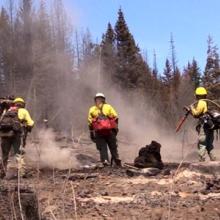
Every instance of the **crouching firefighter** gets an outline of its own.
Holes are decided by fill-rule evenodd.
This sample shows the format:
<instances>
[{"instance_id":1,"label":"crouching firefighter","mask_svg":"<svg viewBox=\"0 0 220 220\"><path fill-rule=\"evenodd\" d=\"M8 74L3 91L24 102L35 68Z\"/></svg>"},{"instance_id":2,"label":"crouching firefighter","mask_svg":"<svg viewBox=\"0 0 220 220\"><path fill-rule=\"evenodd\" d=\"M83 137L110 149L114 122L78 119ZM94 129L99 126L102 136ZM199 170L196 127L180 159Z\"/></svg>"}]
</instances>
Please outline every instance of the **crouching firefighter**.
<instances>
[{"instance_id":1,"label":"crouching firefighter","mask_svg":"<svg viewBox=\"0 0 220 220\"><path fill-rule=\"evenodd\" d=\"M30 116L30 115L27 109L25 109L25 101L21 98L15 98L13 102L13 106L9 108L9 110L3 114L0 123L1 148L2 154L2 161L3 171L2 176L3 178L6 174L7 170L7 165L11 149L13 148L13 152L16 158L17 168L20 176L23 177L25 174L24 150L24 149L26 142L27 133L31 131L34 124L34 122Z\"/></svg>"},{"instance_id":2,"label":"crouching firefighter","mask_svg":"<svg viewBox=\"0 0 220 220\"><path fill-rule=\"evenodd\" d=\"M199 161L205 161L206 155L207 152L211 161L215 161L216 159L213 153L214 145L213 147L214 137L214 132L215 128L211 114L211 110L209 113L208 109L208 105L206 100L205 100L207 96L207 90L203 87L198 87L195 92L196 99L198 100L196 106L192 105L189 107L185 107L185 109L189 111L193 116L194 118L198 119L198 123L196 127L199 136L198 141L198 147Z\"/></svg>"},{"instance_id":3,"label":"crouching firefighter","mask_svg":"<svg viewBox=\"0 0 220 220\"><path fill-rule=\"evenodd\" d=\"M100 159L103 165L105 166L110 165L109 161L108 152L108 147L112 156L111 160L111 164L112 166L114 162L116 166L121 166L121 161L119 158L117 142L117 138L116 138L118 131L118 117L117 113L112 106L106 103L105 100L105 95L101 93L97 93L94 99L95 103L95 105L90 108L89 111L88 117L88 121L90 132L90 136L92 140L92 141L96 143L97 150L99 151L100 155Z\"/></svg>"}]
</instances>

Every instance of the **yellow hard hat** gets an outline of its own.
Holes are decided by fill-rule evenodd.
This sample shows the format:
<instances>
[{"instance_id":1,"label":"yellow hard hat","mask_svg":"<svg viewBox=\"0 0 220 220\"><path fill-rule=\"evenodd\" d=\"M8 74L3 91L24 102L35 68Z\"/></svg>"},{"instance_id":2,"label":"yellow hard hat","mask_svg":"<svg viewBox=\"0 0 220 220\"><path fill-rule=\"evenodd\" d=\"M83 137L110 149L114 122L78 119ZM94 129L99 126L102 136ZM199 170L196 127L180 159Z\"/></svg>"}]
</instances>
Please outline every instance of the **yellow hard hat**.
<instances>
[{"instance_id":1,"label":"yellow hard hat","mask_svg":"<svg viewBox=\"0 0 220 220\"><path fill-rule=\"evenodd\" d=\"M199 87L195 90L195 94L198 95L207 95L207 90L203 87Z\"/></svg>"},{"instance_id":2,"label":"yellow hard hat","mask_svg":"<svg viewBox=\"0 0 220 220\"><path fill-rule=\"evenodd\" d=\"M13 103L25 103L24 99L20 97L18 97L14 99Z\"/></svg>"}]
</instances>

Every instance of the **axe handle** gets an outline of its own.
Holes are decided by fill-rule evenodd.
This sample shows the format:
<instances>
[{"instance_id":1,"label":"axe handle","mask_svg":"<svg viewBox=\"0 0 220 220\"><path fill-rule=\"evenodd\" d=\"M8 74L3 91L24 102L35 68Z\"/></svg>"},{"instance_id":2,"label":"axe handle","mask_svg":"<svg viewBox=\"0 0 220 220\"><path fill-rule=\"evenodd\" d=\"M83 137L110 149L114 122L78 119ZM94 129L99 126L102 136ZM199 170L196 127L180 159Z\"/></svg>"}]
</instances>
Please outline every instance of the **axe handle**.
<instances>
[{"instance_id":1,"label":"axe handle","mask_svg":"<svg viewBox=\"0 0 220 220\"><path fill-rule=\"evenodd\" d=\"M191 111L187 111L185 115L185 116L182 117L179 122L176 128L176 133L179 131L186 120L190 112Z\"/></svg>"}]
</instances>

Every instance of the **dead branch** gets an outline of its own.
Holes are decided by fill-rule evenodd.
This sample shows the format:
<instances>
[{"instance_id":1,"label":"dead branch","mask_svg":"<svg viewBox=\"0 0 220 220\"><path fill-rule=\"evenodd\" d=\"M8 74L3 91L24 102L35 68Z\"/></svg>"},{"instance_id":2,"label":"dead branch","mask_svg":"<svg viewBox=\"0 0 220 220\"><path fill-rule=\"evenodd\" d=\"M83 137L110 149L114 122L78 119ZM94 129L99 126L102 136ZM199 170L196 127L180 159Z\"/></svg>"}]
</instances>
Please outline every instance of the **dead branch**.
<instances>
[{"instance_id":1,"label":"dead branch","mask_svg":"<svg viewBox=\"0 0 220 220\"><path fill-rule=\"evenodd\" d=\"M78 218L77 215L78 217L77 212L77 207L75 194L75 190L72 182L70 182L71 187L72 191L73 200L74 204L74 212L75 220L79 219Z\"/></svg>"},{"instance_id":2,"label":"dead branch","mask_svg":"<svg viewBox=\"0 0 220 220\"><path fill-rule=\"evenodd\" d=\"M23 212L22 207L21 201L20 188L20 181L21 183L20 178L21 178L20 175L20 169L18 169L17 174L18 176L17 181L18 179L18 184L17 191L18 195L19 209L20 209L21 219L24 220Z\"/></svg>"}]
</instances>

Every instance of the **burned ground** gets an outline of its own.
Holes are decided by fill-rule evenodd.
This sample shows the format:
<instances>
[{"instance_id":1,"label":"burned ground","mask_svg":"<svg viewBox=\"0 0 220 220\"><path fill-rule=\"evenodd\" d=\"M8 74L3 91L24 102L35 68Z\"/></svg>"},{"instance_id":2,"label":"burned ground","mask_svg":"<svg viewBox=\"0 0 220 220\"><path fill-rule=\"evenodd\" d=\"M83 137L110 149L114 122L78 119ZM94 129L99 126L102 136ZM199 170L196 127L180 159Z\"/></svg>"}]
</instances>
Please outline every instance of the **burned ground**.
<instances>
[{"instance_id":1,"label":"burned ground","mask_svg":"<svg viewBox=\"0 0 220 220\"><path fill-rule=\"evenodd\" d=\"M100 169L89 168L85 169L58 171L60 170L42 169L39 173L36 169L31 171L31 176L26 179L22 179L20 185L21 189L27 188L36 195L38 202L39 212L42 219L156 219L216 219L220 219L220 191L220 179L215 169L220 167L220 163L214 161L213 163L193 164L186 163L178 168L178 164L165 164L166 169L170 170L170 173L161 173L156 176L150 177L137 176L133 177L128 177L126 173L127 168L110 168L108 167ZM1 194L0 205L1 212L0 219L11 219L16 208L18 200L14 199L14 210L12 204L12 193L17 194L17 179L8 181L4 180L1 182L0 189ZM21 190L21 198L26 199L22 194ZM17 219L21 218L18 213Z\"/></svg>"},{"instance_id":2,"label":"burned ground","mask_svg":"<svg viewBox=\"0 0 220 220\"><path fill-rule=\"evenodd\" d=\"M155 220L186 219L195 220L220 219L220 162L213 162L195 163L191 161L180 163L165 162L163 170L157 174L151 176L144 174L136 173L131 164L127 164L122 168L113 168L109 167L99 168L94 166L98 159L98 154L94 146L81 140L81 143L75 142L65 142L58 141L55 148L50 149L61 149L73 153L72 157L74 161L74 168L62 170L50 167L41 167L35 164L29 163L28 176L20 180L18 185L18 179L10 180L1 180L0 185L0 220L22 219L20 214L21 210L24 212L23 219L56 219L63 220L78 219L82 220L92 219L96 220L103 219L107 220L114 219L151 219ZM56 156L62 155L62 161L66 154L59 150ZM35 153L28 150L27 155L36 157ZM70 164L67 160L62 162ZM55 162L61 163L56 158ZM20 202L22 207L19 206L19 196ZM20 188L20 192L18 195L18 188ZM123 151L120 152L123 158ZM28 145L32 149L34 146ZM37 158L33 161L36 163Z\"/></svg>"}]
</instances>

